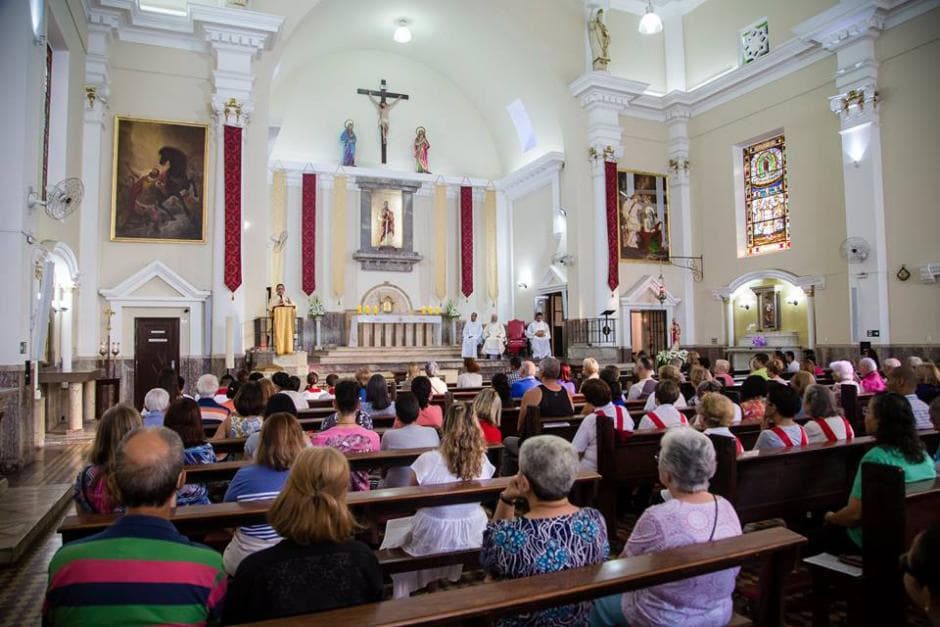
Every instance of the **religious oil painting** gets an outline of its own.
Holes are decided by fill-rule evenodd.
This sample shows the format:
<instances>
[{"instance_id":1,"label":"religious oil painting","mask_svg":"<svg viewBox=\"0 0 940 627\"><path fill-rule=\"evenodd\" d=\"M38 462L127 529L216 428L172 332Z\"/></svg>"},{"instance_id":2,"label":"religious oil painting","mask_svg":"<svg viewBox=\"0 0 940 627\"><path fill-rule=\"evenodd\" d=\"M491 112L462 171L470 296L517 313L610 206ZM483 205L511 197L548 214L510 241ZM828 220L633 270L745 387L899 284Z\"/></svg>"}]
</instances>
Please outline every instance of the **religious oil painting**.
<instances>
[{"instance_id":1,"label":"religious oil painting","mask_svg":"<svg viewBox=\"0 0 940 627\"><path fill-rule=\"evenodd\" d=\"M403 245L403 199L401 190L378 189L371 192L371 243L373 248L391 248L400 249Z\"/></svg>"},{"instance_id":2,"label":"religious oil painting","mask_svg":"<svg viewBox=\"0 0 940 627\"><path fill-rule=\"evenodd\" d=\"M750 145L743 149L744 197L745 202L746 252L748 256L791 249L785 136L779 135Z\"/></svg>"},{"instance_id":3,"label":"religious oil painting","mask_svg":"<svg viewBox=\"0 0 940 627\"><path fill-rule=\"evenodd\" d=\"M667 175L632 171L618 171L619 236L620 259L629 261L638 260L669 260L669 209L668 204Z\"/></svg>"},{"instance_id":4,"label":"religious oil painting","mask_svg":"<svg viewBox=\"0 0 940 627\"><path fill-rule=\"evenodd\" d=\"M206 239L206 207L205 184L207 176L207 152L208 126L203 124L136 119L117 116L115 120L115 134L113 164L111 239L115 241L204 243Z\"/></svg>"}]
</instances>

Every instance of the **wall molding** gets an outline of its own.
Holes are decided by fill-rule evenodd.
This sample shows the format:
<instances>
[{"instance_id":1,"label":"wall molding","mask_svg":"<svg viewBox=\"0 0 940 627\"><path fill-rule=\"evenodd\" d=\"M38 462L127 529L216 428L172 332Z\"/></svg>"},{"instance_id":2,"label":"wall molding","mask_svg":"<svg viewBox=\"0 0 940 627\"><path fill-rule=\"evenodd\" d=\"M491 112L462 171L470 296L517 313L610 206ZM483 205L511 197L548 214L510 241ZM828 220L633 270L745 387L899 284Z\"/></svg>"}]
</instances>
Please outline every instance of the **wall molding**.
<instances>
[{"instance_id":1,"label":"wall molding","mask_svg":"<svg viewBox=\"0 0 940 627\"><path fill-rule=\"evenodd\" d=\"M752 281L770 279L785 281L795 286L804 289L813 288L824 289L826 284L825 277L820 275L797 275L787 271L778 269L765 269L747 272L733 279L728 285L712 291L713 296L718 300L728 299L741 287Z\"/></svg>"}]
</instances>

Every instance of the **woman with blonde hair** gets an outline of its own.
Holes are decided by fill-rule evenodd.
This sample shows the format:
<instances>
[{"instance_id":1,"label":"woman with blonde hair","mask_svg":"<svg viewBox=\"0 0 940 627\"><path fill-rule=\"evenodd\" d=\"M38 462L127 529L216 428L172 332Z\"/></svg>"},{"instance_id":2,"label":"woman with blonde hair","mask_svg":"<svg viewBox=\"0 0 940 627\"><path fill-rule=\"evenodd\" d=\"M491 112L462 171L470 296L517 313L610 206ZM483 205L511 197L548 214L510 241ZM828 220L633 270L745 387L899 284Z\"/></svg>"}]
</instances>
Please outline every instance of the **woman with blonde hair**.
<instances>
[{"instance_id":1,"label":"woman with blonde hair","mask_svg":"<svg viewBox=\"0 0 940 627\"><path fill-rule=\"evenodd\" d=\"M414 378L423 375L420 366L416 363L410 363L407 367L404 379L398 388L402 391L407 391L411 389L411 383Z\"/></svg>"},{"instance_id":2,"label":"woman with blonde hair","mask_svg":"<svg viewBox=\"0 0 940 627\"><path fill-rule=\"evenodd\" d=\"M589 357L584 359L582 363L581 384L583 387L584 382L591 379L595 379L599 378L599 370L600 370L598 362L593 358Z\"/></svg>"},{"instance_id":3,"label":"woman with blonde hair","mask_svg":"<svg viewBox=\"0 0 940 627\"><path fill-rule=\"evenodd\" d=\"M224 502L244 502L271 499L277 497L287 480L291 466L308 444L300 424L291 413L281 412L272 414L264 420L254 458L254 464L240 468L233 477L224 496ZM280 538L270 525L266 524L239 526L224 552L223 561L226 572L233 577L242 560L249 555L277 544Z\"/></svg>"},{"instance_id":4,"label":"woman with blonde hair","mask_svg":"<svg viewBox=\"0 0 940 627\"><path fill-rule=\"evenodd\" d=\"M142 419L137 410L127 404L118 404L105 411L98 423L95 439L88 457L89 464L80 471L75 483L73 497L80 511L90 513L111 513L120 510L120 502L109 486L109 477L118 445L125 435L134 429L142 426Z\"/></svg>"},{"instance_id":5,"label":"woman with blonde hair","mask_svg":"<svg viewBox=\"0 0 940 627\"><path fill-rule=\"evenodd\" d=\"M736 453L740 456L744 451L743 446L739 438L731 432L729 427L733 424L735 404L721 393L712 391L703 393L696 407L697 415L696 427L703 428L703 433L707 435L716 435L733 438L736 443Z\"/></svg>"},{"instance_id":6,"label":"woman with blonde hair","mask_svg":"<svg viewBox=\"0 0 940 627\"><path fill-rule=\"evenodd\" d=\"M401 548L410 555L421 556L480 547L484 530L487 524L487 515L478 503L420 508L413 518L389 520L382 548ZM412 485L429 485L488 479L493 476L495 469L486 456L487 448L479 423L466 403L454 403L446 414L441 445L437 450L424 453L411 465ZM456 565L392 575L394 598L404 597L434 581L445 578L455 583L461 577L462 566Z\"/></svg>"},{"instance_id":7,"label":"woman with blonde hair","mask_svg":"<svg viewBox=\"0 0 940 627\"><path fill-rule=\"evenodd\" d=\"M349 466L343 454L332 448L312 448L301 451L294 460L289 476L268 514L268 521L275 532L283 538L278 544L250 555L243 560L228 588L223 618L225 624L259 621L379 601L382 596L382 574L372 549L352 538L357 525L346 503L349 480Z\"/></svg>"},{"instance_id":8,"label":"woman with blonde hair","mask_svg":"<svg viewBox=\"0 0 940 627\"><path fill-rule=\"evenodd\" d=\"M502 402L497 392L492 388L486 388L476 395L471 407L473 415L477 420L483 433L486 443L498 444L502 442L502 434L500 428L500 420L502 408Z\"/></svg>"}]
</instances>

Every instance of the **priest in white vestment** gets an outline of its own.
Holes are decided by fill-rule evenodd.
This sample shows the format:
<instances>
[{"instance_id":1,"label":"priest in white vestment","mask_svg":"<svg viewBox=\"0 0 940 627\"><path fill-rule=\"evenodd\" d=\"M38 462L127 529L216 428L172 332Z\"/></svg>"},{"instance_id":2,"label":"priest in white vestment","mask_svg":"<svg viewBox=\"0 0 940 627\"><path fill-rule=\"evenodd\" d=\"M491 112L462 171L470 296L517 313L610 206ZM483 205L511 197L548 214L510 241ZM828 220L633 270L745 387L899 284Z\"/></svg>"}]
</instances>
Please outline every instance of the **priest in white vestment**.
<instances>
[{"instance_id":1,"label":"priest in white vestment","mask_svg":"<svg viewBox=\"0 0 940 627\"><path fill-rule=\"evenodd\" d=\"M462 353L462 358L466 359L469 358L475 359L477 356L477 349L483 332L482 323L478 321L478 316L476 312L472 312L470 319L465 325L463 330Z\"/></svg>"},{"instance_id":2,"label":"priest in white vestment","mask_svg":"<svg viewBox=\"0 0 940 627\"><path fill-rule=\"evenodd\" d=\"M491 322L487 324L483 331L483 347L482 352L490 359L497 359L503 354L506 344L506 334L505 327L499 322L496 314L492 314L491 318Z\"/></svg>"},{"instance_id":3,"label":"priest in white vestment","mask_svg":"<svg viewBox=\"0 0 940 627\"><path fill-rule=\"evenodd\" d=\"M533 360L537 360L551 356L552 352L550 338L550 332L548 324L543 319L543 315L540 311L535 314L535 320L529 324L526 331L526 335L530 342Z\"/></svg>"}]
</instances>

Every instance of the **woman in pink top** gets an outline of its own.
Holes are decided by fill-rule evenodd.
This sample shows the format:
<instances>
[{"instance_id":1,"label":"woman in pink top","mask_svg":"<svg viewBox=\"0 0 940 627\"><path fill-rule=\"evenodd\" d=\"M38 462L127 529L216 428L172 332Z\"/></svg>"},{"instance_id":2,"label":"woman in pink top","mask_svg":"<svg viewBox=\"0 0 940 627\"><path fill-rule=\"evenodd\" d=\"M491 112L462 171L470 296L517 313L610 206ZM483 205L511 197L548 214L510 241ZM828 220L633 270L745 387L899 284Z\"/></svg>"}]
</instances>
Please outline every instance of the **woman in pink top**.
<instances>
[{"instance_id":1,"label":"woman in pink top","mask_svg":"<svg viewBox=\"0 0 940 627\"><path fill-rule=\"evenodd\" d=\"M335 448L344 454L353 453L371 452L380 450L380 437L373 431L356 424L357 411L359 407L359 386L355 380L343 380L336 384L334 404L337 411L337 420L336 425L326 430L313 434L311 439L314 446ZM350 473L350 491L365 491L370 489L368 471L358 471Z\"/></svg>"},{"instance_id":2,"label":"woman in pink top","mask_svg":"<svg viewBox=\"0 0 940 627\"><path fill-rule=\"evenodd\" d=\"M862 393L879 393L886 390L886 383L879 373L877 365L873 359L869 357L865 357L859 361L858 372Z\"/></svg>"},{"instance_id":3,"label":"woman in pink top","mask_svg":"<svg viewBox=\"0 0 940 627\"><path fill-rule=\"evenodd\" d=\"M740 520L730 502L708 492L709 480L716 471L716 460L714 446L708 437L692 429L670 429L663 437L658 461L660 481L668 490L668 501L645 510L637 522L621 556L626 557L648 554L682 546L733 537L741 534ZM591 625L727 625L732 615L732 596L739 567L594 600Z\"/></svg>"},{"instance_id":4,"label":"woman in pink top","mask_svg":"<svg viewBox=\"0 0 940 627\"><path fill-rule=\"evenodd\" d=\"M441 406L429 404L432 392L432 386L429 378L425 376L415 376L411 382L411 390L417 399L419 406L419 415L415 424L422 426L429 426L441 430L443 423L443 414ZM404 426L396 419L392 428L398 428Z\"/></svg>"}]
</instances>

